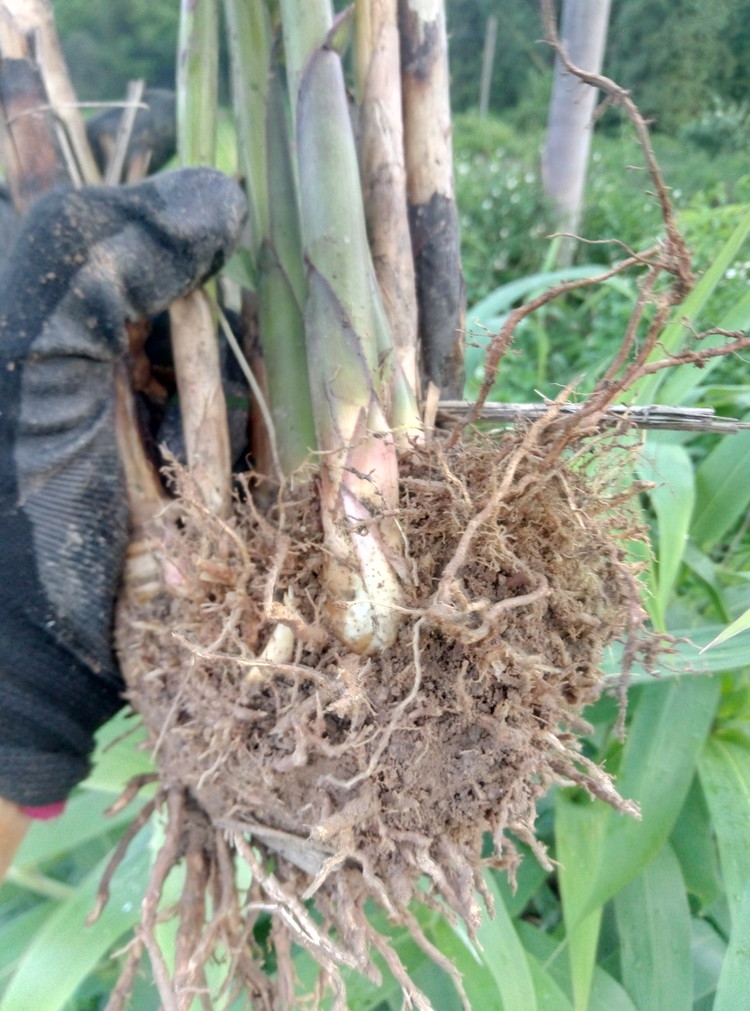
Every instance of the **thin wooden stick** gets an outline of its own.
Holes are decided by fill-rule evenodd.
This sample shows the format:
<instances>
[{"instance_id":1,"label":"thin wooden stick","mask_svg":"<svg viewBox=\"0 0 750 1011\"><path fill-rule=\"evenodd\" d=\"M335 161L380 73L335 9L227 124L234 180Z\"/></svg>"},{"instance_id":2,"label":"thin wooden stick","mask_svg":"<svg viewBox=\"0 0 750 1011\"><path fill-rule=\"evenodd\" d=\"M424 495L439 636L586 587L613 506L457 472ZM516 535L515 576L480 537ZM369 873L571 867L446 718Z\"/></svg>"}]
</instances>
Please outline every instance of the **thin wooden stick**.
<instances>
[{"instance_id":1,"label":"thin wooden stick","mask_svg":"<svg viewBox=\"0 0 750 1011\"><path fill-rule=\"evenodd\" d=\"M713 408L688 408L659 405L631 406L611 404L597 421L597 427L627 426L642 430L667 430L731 434L750 428L750 423L727 417L717 417ZM533 422L548 411L548 403L492 403L483 404L476 420L511 425ZM469 401L440 401L436 418L439 425L448 425L473 412L476 404ZM569 417L579 414L587 407L586 402L561 404L559 414Z\"/></svg>"},{"instance_id":2,"label":"thin wooden stick","mask_svg":"<svg viewBox=\"0 0 750 1011\"><path fill-rule=\"evenodd\" d=\"M108 185L116 185L121 181L128 149L137 113L141 105L145 83L142 79L129 83L126 96L126 104L123 111L115 140L114 149L105 172L104 182ZM138 180L130 179L131 183Z\"/></svg>"}]
</instances>

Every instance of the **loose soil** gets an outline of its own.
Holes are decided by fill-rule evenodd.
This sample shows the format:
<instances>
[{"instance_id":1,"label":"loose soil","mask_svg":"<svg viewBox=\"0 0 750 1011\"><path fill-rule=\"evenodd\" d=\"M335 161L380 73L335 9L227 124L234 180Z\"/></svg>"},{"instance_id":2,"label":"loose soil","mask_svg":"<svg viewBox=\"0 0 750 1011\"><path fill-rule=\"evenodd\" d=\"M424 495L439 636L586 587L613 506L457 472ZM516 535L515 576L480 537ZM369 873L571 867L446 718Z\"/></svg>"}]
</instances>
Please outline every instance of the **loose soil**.
<instances>
[{"instance_id":1,"label":"loose soil","mask_svg":"<svg viewBox=\"0 0 750 1011\"><path fill-rule=\"evenodd\" d=\"M628 509L633 490L618 485L623 453L600 439L555 451L555 436L541 427L492 439L477 435L448 451L439 437L403 456L399 516L408 574L406 612L396 644L369 658L347 652L326 627L323 544L315 480L285 489L267 513L256 509L246 481L231 521L220 521L200 505L188 473L174 469L177 496L156 534L162 546L165 582L156 594L125 596L120 610L118 636L132 704L142 714L165 788L182 790L192 815L207 822L198 844L209 863L215 859L209 840L222 835L256 873L257 898L283 912L274 929L277 948L304 942L327 970L344 1008L337 961L376 977L370 946L382 947L363 911L370 898L430 949L407 906L416 897L449 907L475 929L487 864L514 872L519 857L513 840L524 840L547 867L547 855L534 835L535 803L555 783L577 783L622 810L635 810L619 798L607 774L581 755L582 712L602 691L601 661L604 648L616 638L632 640L643 619L634 572L625 559L625 542L639 535ZM283 662L257 662L278 624L294 630L294 655ZM314 897L323 921L314 940L305 940L298 899ZM248 933L248 918L240 916L233 937ZM489 833L493 856L481 856ZM260 996L259 973L250 989ZM398 973L392 951L385 960Z\"/></svg>"}]
</instances>

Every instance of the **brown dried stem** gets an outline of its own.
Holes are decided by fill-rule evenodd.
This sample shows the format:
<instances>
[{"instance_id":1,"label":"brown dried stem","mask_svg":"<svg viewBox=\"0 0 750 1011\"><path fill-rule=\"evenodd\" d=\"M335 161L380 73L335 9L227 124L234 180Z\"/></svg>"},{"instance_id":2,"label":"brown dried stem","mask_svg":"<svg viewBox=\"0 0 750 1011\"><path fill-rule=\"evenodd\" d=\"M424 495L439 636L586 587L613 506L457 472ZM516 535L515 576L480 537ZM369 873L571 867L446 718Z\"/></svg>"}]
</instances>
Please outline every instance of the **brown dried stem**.
<instances>
[{"instance_id":1,"label":"brown dried stem","mask_svg":"<svg viewBox=\"0 0 750 1011\"><path fill-rule=\"evenodd\" d=\"M493 338L487 352L484 370L484 377L476 402L466 417L453 430L447 444L448 450L458 442L464 429L477 421L495 381L499 364L512 342L517 327L521 321L538 309L559 297L572 291L602 283L636 265L642 263L655 253L656 248L640 254L635 255L594 277L584 278L563 282L550 288L535 298L511 311L501 329Z\"/></svg>"}]
</instances>

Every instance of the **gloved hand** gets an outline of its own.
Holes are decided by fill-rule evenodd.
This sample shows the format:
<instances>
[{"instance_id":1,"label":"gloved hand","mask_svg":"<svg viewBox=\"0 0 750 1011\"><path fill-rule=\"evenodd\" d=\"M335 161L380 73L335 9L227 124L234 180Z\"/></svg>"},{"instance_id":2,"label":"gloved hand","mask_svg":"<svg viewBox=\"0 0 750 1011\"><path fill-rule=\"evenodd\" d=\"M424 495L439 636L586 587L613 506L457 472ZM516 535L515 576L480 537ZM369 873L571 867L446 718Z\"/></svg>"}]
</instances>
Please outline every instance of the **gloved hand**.
<instances>
[{"instance_id":1,"label":"gloved hand","mask_svg":"<svg viewBox=\"0 0 750 1011\"><path fill-rule=\"evenodd\" d=\"M0 795L21 805L37 807L61 802L88 771L94 732L121 706L123 687L111 646L113 607L128 535L126 498L115 433L114 371L128 349L124 322L157 313L219 269L236 244L247 213L244 198L237 184L211 169L186 169L159 176L134 186L53 192L42 199L30 211L0 279Z\"/></svg>"}]
</instances>

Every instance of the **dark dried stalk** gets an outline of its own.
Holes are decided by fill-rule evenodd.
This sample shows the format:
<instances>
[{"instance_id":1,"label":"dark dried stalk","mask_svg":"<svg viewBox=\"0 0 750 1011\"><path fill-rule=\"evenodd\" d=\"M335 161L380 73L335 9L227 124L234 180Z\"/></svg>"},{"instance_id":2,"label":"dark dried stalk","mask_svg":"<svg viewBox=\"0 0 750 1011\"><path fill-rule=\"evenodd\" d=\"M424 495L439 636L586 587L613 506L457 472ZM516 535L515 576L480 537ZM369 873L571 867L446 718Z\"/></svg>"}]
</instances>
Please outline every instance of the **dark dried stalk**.
<instances>
[{"instance_id":1,"label":"dark dried stalk","mask_svg":"<svg viewBox=\"0 0 750 1011\"><path fill-rule=\"evenodd\" d=\"M465 289L461 270L458 222L453 175L447 39L444 6L439 3L427 5L411 0L399 0L405 156L409 213L416 277L423 378L425 387L430 381L440 388L445 398L460 397L463 387L463 334L465 327Z\"/></svg>"}]
</instances>

